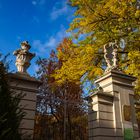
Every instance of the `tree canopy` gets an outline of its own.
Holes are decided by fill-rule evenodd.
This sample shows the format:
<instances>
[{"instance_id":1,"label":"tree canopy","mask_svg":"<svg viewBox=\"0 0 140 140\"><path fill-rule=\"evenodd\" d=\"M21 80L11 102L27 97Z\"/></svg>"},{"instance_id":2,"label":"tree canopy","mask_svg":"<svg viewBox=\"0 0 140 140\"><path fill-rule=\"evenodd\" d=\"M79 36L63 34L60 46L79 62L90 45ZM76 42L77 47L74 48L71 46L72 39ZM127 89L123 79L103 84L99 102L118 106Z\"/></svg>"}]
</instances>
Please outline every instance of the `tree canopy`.
<instances>
[{"instance_id":1,"label":"tree canopy","mask_svg":"<svg viewBox=\"0 0 140 140\"><path fill-rule=\"evenodd\" d=\"M103 46L110 42L117 42L120 51L125 52L125 54L120 54L119 59L120 57L119 66L121 69L127 73L137 77L138 78L137 83L136 89L136 93L139 93L140 77L140 48L139 44L140 40L140 2L137 0L107 0L109 1L103 0L70 0L70 4L72 7L76 7L75 16L74 20L70 25L69 31L72 31L75 36L78 40L77 44L70 43L70 40L67 45L63 45L63 41L60 45L58 52L58 56L61 60L61 55L64 62L62 67L56 73L56 78L61 84L67 79L74 81L78 81L84 77L88 78L89 81L94 79L103 73L103 69L107 66L104 62L103 55L102 56L103 50ZM82 40L79 36L83 36Z\"/></svg>"},{"instance_id":2,"label":"tree canopy","mask_svg":"<svg viewBox=\"0 0 140 140\"><path fill-rule=\"evenodd\" d=\"M56 71L57 71L62 67L65 60L67 56L64 56L60 55L58 60L58 57L54 51L52 51L49 58L41 59L38 60L39 68L38 74L40 79L42 80L43 84L40 89L40 92L37 97L37 109L36 120L40 120L36 123L35 128L36 135L35 133L36 140L38 136L39 137L43 139L52 138L58 140L62 140L67 138L69 140L73 139L77 137L77 139L86 139L87 137L87 113L85 109L87 107L84 103L84 101L82 97L82 92L83 94L82 88L80 82L70 81L69 80L64 78L65 80L66 81L60 84L53 76L55 72ZM71 41L66 39L64 39L63 45L68 45ZM57 49L64 49L59 46Z\"/></svg>"}]
</instances>

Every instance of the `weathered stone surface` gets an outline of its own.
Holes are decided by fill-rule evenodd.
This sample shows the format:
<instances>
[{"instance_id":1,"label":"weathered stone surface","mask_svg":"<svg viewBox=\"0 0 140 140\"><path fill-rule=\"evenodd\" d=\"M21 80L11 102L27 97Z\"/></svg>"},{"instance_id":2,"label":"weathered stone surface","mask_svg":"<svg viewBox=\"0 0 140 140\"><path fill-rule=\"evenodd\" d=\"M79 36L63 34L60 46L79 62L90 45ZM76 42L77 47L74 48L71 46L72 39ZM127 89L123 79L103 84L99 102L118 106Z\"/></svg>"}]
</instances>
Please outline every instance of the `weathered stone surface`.
<instances>
[{"instance_id":1,"label":"weathered stone surface","mask_svg":"<svg viewBox=\"0 0 140 140\"><path fill-rule=\"evenodd\" d=\"M134 132L134 137L136 138L140 137L138 135L138 128L135 114L134 101L133 94L134 96L133 83L136 79L136 78L125 74L120 71L116 70L113 69L113 70L106 72L102 77L95 81L95 82L102 90L97 91L97 92L92 94L90 97L92 101L92 108L91 106L92 111L90 111L89 118L89 140L113 140L115 139L120 140L124 139L124 133L123 133L125 128L130 128L135 131ZM129 114L126 115L132 114L128 118L130 120L126 120L124 114L124 106L130 106L129 110L130 110Z\"/></svg>"},{"instance_id":2,"label":"weathered stone surface","mask_svg":"<svg viewBox=\"0 0 140 140\"><path fill-rule=\"evenodd\" d=\"M30 62L35 55L35 54L29 52L29 50L31 47L28 43L28 41L25 41L21 43L21 48L13 52L15 53L13 53L16 57L16 63L15 64L17 67L18 72L25 73L27 73L27 70L30 65Z\"/></svg>"},{"instance_id":3,"label":"weathered stone surface","mask_svg":"<svg viewBox=\"0 0 140 140\"><path fill-rule=\"evenodd\" d=\"M16 94L23 94L25 95L22 99L20 103L20 104L23 108L23 110L26 114L21 122L19 130L22 134L29 135L30 135L32 139L33 137L34 124L36 105L36 93L38 93L38 89L41 84L41 81L40 81L35 78L30 76L27 72L28 66L29 68L30 64L31 59L36 55L34 54L29 52L30 46L27 41L25 41L21 43L21 48L15 51L14 50L14 55L16 55L16 64L18 72L16 73L9 73L9 84L13 92L13 96Z\"/></svg>"},{"instance_id":4,"label":"weathered stone surface","mask_svg":"<svg viewBox=\"0 0 140 140\"><path fill-rule=\"evenodd\" d=\"M9 76L9 83L11 88L14 92L14 94L20 93L25 95L22 99L20 103L24 109L25 110L23 110L26 114L23 119L21 123L20 130L21 134L26 133L26 135L31 135L29 136L33 137L34 121L35 117L36 103L36 93L38 92L38 88L41 83L41 82L32 77L31 77L27 74L18 73L12 74L14 73L10 73Z\"/></svg>"}]
</instances>

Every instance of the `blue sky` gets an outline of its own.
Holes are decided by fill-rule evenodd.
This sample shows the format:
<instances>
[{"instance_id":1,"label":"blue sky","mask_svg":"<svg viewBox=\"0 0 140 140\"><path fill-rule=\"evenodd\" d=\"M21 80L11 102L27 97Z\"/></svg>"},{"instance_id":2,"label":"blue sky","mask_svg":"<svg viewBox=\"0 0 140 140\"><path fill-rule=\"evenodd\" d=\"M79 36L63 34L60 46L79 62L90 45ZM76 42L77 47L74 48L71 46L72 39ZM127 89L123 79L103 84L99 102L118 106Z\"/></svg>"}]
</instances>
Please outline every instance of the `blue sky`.
<instances>
[{"instance_id":1,"label":"blue sky","mask_svg":"<svg viewBox=\"0 0 140 140\"><path fill-rule=\"evenodd\" d=\"M69 27L69 25L71 22L73 18L74 9L68 6L67 4L67 0L0 0L0 52L2 52L5 56L5 54L10 53L11 54L10 59L14 60L11 64L11 69L14 70L16 69L14 65L15 57L12 56L13 51L19 48L22 41L28 40L31 46L32 46L31 51L32 52L36 53L36 58L32 60L32 65L28 70L31 75L34 75L37 68L35 64L35 60L36 61L38 57L48 57L51 50L56 48L56 47L65 36L69 36L70 34L71 33L66 33L66 31Z\"/></svg>"}]
</instances>

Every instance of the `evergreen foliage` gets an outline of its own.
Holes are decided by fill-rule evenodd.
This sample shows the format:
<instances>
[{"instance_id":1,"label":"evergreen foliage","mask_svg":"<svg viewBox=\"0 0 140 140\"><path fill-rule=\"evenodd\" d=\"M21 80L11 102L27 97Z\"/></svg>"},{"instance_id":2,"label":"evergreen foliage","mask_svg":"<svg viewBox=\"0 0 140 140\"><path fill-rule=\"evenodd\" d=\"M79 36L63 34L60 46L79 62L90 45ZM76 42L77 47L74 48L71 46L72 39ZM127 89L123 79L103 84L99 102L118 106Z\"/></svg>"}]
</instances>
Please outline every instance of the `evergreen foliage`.
<instances>
[{"instance_id":1,"label":"evergreen foliage","mask_svg":"<svg viewBox=\"0 0 140 140\"><path fill-rule=\"evenodd\" d=\"M19 126L22 119L24 115L23 111L22 113L22 108L20 108L19 104L20 102L21 97L22 99L22 94L14 94L14 92L10 90L10 88L8 84L8 76L7 71L3 64L3 63L0 62L0 140L21 140L21 134L19 132Z\"/></svg>"}]
</instances>

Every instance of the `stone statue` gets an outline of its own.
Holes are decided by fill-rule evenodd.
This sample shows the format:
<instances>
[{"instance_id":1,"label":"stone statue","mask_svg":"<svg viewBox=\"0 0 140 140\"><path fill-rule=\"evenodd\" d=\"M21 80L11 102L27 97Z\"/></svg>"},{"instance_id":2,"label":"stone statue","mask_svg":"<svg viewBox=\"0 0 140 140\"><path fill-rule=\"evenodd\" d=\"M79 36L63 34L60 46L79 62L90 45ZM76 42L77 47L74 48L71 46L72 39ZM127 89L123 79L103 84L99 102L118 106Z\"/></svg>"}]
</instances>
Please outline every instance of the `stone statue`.
<instances>
[{"instance_id":1,"label":"stone statue","mask_svg":"<svg viewBox=\"0 0 140 140\"><path fill-rule=\"evenodd\" d=\"M119 48L116 42L111 42L111 43L104 45L104 57L107 64L107 67L105 71L109 71L109 70L118 68L118 48Z\"/></svg>"},{"instance_id":2,"label":"stone statue","mask_svg":"<svg viewBox=\"0 0 140 140\"><path fill-rule=\"evenodd\" d=\"M110 60L108 56L107 45L104 45L104 56L107 66L108 70L109 69L111 68L111 64Z\"/></svg>"},{"instance_id":3,"label":"stone statue","mask_svg":"<svg viewBox=\"0 0 140 140\"><path fill-rule=\"evenodd\" d=\"M113 47L113 53L112 51L113 57L113 61L112 59L113 63L113 68L118 68L118 48L119 48L117 44L114 44Z\"/></svg>"},{"instance_id":4,"label":"stone statue","mask_svg":"<svg viewBox=\"0 0 140 140\"><path fill-rule=\"evenodd\" d=\"M35 54L29 52L29 50L31 47L28 43L28 41L25 41L21 43L21 48L13 52L15 53L13 53L16 57L16 63L15 64L17 68L18 72L25 73L27 73L27 70L30 65L30 62L35 55Z\"/></svg>"}]
</instances>

